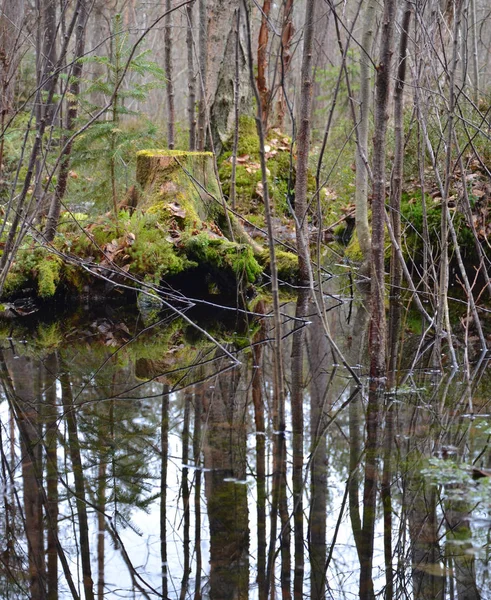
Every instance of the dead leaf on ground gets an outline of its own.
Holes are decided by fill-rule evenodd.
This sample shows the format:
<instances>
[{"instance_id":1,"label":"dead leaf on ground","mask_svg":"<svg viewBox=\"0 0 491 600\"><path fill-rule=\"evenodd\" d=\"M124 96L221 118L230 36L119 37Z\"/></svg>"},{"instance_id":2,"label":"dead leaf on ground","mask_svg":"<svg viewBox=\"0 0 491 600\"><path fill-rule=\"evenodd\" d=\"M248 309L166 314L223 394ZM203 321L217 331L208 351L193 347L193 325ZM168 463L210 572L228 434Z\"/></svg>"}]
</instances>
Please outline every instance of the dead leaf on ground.
<instances>
[{"instance_id":1,"label":"dead leaf on ground","mask_svg":"<svg viewBox=\"0 0 491 600\"><path fill-rule=\"evenodd\" d=\"M184 218L186 216L186 212L185 210L179 203L175 202L171 202L166 205L166 208L168 208L174 217L175 216L176 216L180 218Z\"/></svg>"}]
</instances>

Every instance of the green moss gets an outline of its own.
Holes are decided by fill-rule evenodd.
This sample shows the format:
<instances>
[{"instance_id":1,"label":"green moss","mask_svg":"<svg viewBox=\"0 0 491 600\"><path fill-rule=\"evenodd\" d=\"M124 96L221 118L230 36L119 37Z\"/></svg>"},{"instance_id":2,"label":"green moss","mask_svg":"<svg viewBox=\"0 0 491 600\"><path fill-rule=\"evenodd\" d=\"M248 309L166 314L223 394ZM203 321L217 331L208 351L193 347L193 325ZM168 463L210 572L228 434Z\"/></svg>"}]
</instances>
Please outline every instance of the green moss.
<instances>
[{"instance_id":1,"label":"green moss","mask_svg":"<svg viewBox=\"0 0 491 600\"><path fill-rule=\"evenodd\" d=\"M226 271L234 275L237 280L244 280L250 283L254 283L262 272L262 268L255 258L251 247L245 244L237 244L224 239L213 239L204 233L199 235L190 237L185 244L186 253L191 260L196 260L201 267L209 267Z\"/></svg>"},{"instance_id":2,"label":"green moss","mask_svg":"<svg viewBox=\"0 0 491 600\"><path fill-rule=\"evenodd\" d=\"M57 256L49 256L39 262L37 266L37 279L38 295L42 298L48 298L54 296L60 279L60 272L62 264L62 260Z\"/></svg>"},{"instance_id":3,"label":"green moss","mask_svg":"<svg viewBox=\"0 0 491 600\"><path fill-rule=\"evenodd\" d=\"M212 157L214 153L201 151L197 152L186 151L182 150L160 149L146 149L137 152L137 157L140 156L154 157L157 156L170 156L175 157L184 156L182 157L191 156L208 156Z\"/></svg>"},{"instance_id":4,"label":"green moss","mask_svg":"<svg viewBox=\"0 0 491 600\"><path fill-rule=\"evenodd\" d=\"M62 265L62 260L57 256L50 253L46 248L34 245L32 243L20 248L17 255L16 260L12 266L6 279L4 290L4 296L8 297L20 292L31 286L36 288L39 296L42 298L48 298L53 296L56 292L60 277Z\"/></svg>"},{"instance_id":5,"label":"green moss","mask_svg":"<svg viewBox=\"0 0 491 600\"><path fill-rule=\"evenodd\" d=\"M278 275L280 281L288 283L296 283L298 280L298 257L293 253L276 249L275 252ZM260 263L269 274L270 272L270 259L269 250L265 249L259 257Z\"/></svg>"},{"instance_id":6,"label":"green moss","mask_svg":"<svg viewBox=\"0 0 491 600\"><path fill-rule=\"evenodd\" d=\"M422 195L418 192L411 196L403 194L401 205L402 223L405 240L405 252L414 259L421 259L424 245L423 232L423 225L424 219ZM473 260L477 259L474 238L471 229L467 226L465 217L461 212L456 212L452 216L454 226L456 230L458 244L464 258ZM440 243L441 229L441 202L434 202L432 198L426 197L426 209L428 232L430 244L436 248Z\"/></svg>"},{"instance_id":7,"label":"green moss","mask_svg":"<svg viewBox=\"0 0 491 600\"><path fill-rule=\"evenodd\" d=\"M344 255L348 260L354 263L361 263L363 260L363 254L361 250L356 230L355 230L348 245L345 250Z\"/></svg>"}]
</instances>

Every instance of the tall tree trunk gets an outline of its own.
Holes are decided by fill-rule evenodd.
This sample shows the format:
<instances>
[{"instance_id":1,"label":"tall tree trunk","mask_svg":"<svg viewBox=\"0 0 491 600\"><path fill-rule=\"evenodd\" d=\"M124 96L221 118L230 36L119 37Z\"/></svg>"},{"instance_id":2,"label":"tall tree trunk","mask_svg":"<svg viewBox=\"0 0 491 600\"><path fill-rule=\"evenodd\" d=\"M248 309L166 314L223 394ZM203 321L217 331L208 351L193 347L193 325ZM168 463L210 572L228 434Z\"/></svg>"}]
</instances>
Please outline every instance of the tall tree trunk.
<instances>
[{"instance_id":1,"label":"tall tree trunk","mask_svg":"<svg viewBox=\"0 0 491 600\"><path fill-rule=\"evenodd\" d=\"M42 140L47 126L51 124L44 114L38 124L35 138L32 147L22 188L16 200L16 208L15 213L0 261L0 295L1 295L10 266L15 256L16 248L27 231L23 227L18 236L18 230L20 223L27 224L29 220L25 205L26 200L31 184L34 172L42 146ZM79 14L82 0L78 0L66 33L53 75L49 78L49 90L46 105L50 106L53 100L59 75L66 57L67 51ZM6 222L13 209L14 196L10 197L5 216ZM35 102L40 103L42 95L41 90L37 90ZM29 127L26 132L25 142L29 133Z\"/></svg>"},{"instance_id":2,"label":"tall tree trunk","mask_svg":"<svg viewBox=\"0 0 491 600\"><path fill-rule=\"evenodd\" d=\"M236 179L237 159L239 139L240 102L240 17L240 4L236 12L235 49L235 68L234 91L234 131L232 155L232 167L230 183L230 201L232 210L236 210Z\"/></svg>"},{"instance_id":3,"label":"tall tree trunk","mask_svg":"<svg viewBox=\"0 0 491 600\"><path fill-rule=\"evenodd\" d=\"M172 53L173 37L172 33L173 21L173 14L171 10L172 6L171 0L166 0L165 8L167 12L165 19L164 40L165 47L164 50L164 67L166 79L167 101L167 144L169 149L174 149L175 139L175 117L174 94L173 66Z\"/></svg>"},{"instance_id":4,"label":"tall tree trunk","mask_svg":"<svg viewBox=\"0 0 491 600\"><path fill-rule=\"evenodd\" d=\"M278 90L278 94L276 123L276 127L282 130L284 126L284 120L286 113L286 108L287 84L286 80L290 70L291 56L291 45L294 33L293 18L293 4L294 0L284 0L283 18L281 38L280 57L280 82Z\"/></svg>"},{"instance_id":5,"label":"tall tree trunk","mask_svg":"<svg viewBox=\"0 0 491 600\"><path fill-rule=\"evenodd\" d=\"M256 101L256 126L259 139L259 148L261 171L261 179L263 187L263 198L267 225L271 278L271 291L273 299L273 315L274 337L273 360L273 427L275 432L273 454L279 462L286 460L285 449L285 399L283 373L283 348L281 314L280 309L276 255L274 243L273 210L269 195L266 161L265 156L265 142L261 108L259 95L255 81L252 48L252 39L249 10L246 0L242 0L247 31L247 54L249 65L250 84ZM273 481L271 517L270 546L268 557L266 584L266 597L274 575L274 566L277 526L277 514L279 506L281 487L281 468L277 465L273 466Z\"/></svg>"},{"instance_id":6,"label":"tall tree trunk","mask_svg":"<svg viewBox=\"0 0 491 600\"><path fill-rule=\"evenodd\" d=\"M6 120L13 107L14 91L20 59L20 50L22 43L22 36L25 8L25 0L3 0L0 12L0 180L2 176L3 171L4 139L4 133Z\"/></svg>"},{"instance_id":7,"label":"tall tree trunk","mask_svg":"<svg viewBox=\"0 0 491 600\"><path fill-rule=\"evenodd\" d=\"M357 130L357 144L355 156L356 168L355 197L355 206L356 228L360 248L366 265L368 265L371 251L371 243L368 216L368 141L371 95L371 77L372 65L371 54L374 38L374 32L378 3L374 0L368 0L363 17L363 30L361 43L360 72L360 92L359 96L360 114Z\"/></svg>"},{"instance_id":8,"label":"tall tree trunk","mask_svg":"<svg viewBox=\"0 0 491 600\"><path fill-rule=\"evenodd\" d=\"M448 246L449 232L449 213L448 206L451 184L453 176L452 162L455 112L456 102L455 80L459 56L459 36L461 28L461 23L463 0L456 0L454 10L453 44L452 57L447 71L449 92L446 131L446 147L445 168L441 206L441 229L440 240L441 246L437 321L436 322L436 336L433 354L435 366L439 367L441 363L441 345L445 329L450 347L452 344L450 335L451 329L448 302L449 268L449 250ZM456 367L456 361L454 357L453 362Z\"/></svg>"},{"instance_id":9,"label":"tall tree trunk","mask_svg":"<svg viewBox=\"0 0 491 600\"><path fill-rule=\"evenodd\" d=\"M388 116L388 108L392 70L392 47L395 15L396 9L395 0L385 0L382 28L380 58L377 70L375 93L375 132L373 142L373 189L372 212L371 279L371 315L369 344L370 348L370 376L376 389L383 381L385 374L385 346L386 340L384 251L385 235L386 159L386 136Z\"/></svg>"},{"instance_id":10,"label":"tall tree trunk","mask_svg":"<svg viewBox=\"0 0 491 600\"><path fill-rule=\"evenodd\" d=\"M412 0L406 0L402 22L399 44L398 67L394 93L394 134L395 140L394 159L391 179L390 200L390 219L394 236L398 246L401 246L401 202L403 178L404 144L404 130L403 126L404 108L404 90L406 75L406 59L409 34L409 28L412 12ZM392 245L389 319L388 336L389 360L388 371L389 377L388 386L390 390L395 384L395 375L398 357L398 344L401 313L401 304L402 266L394 247Z\"/></svg>"},{"instance_id":11,"label":"tall tree trunk","mask_svg":"<svg viewBox=\"0 0 491 600\"><path fill-rule=\"evenodd\" d=\"M207 31L207 0L199 0L199 92L198 115L198 134L197 149L202 152L206 146L207 128L207 100L208 88L207 65L207 50L208 44L207 40L208 36Z\"/></svg>"},{"instance_id":12,"label":"tall tree trunk","mask_svg":"<svg viewBox=\"0 0 491 600\"><path fill-rule=\"evenodd\" d=\"M261 15L261 24L258 39L257 62L258 66L257 85L261 103L263 122L263 126L266 132L267 127L269 112L270 96L267 83L267 73L268 59L267 54L269 35L269 26L268 22L271 10L271 0L264 0Z\"/></svg>"},{"instance_id":13,"label":"tall tree trunk","mask_svg":"<svg viewBox=\"0 0 491 600\"><path fill-rule=\"evenodd\" d=\"M208 80L210 97L210 130L212 138L210 146L218 156L222 151L224 142L228 139L233 128L235 120L236 104L235 91L239 92L238 104L240 114L248 114L251 109L251 95L244 42L245 34L243 22L238 21L238 35L236 31L237 15L234 2L230 0L216 0L211 11L208 46L209 50ZM225 38L223 34L224 28L229 32ZM237 57L235 61L231 58L237 53ZM211 71L217 69L216 75ZM239 38L237 45L237 34Z\"/></svg>"},{"instance_id":14,"label":"tall tree trunk","mask_svg":"<svg viewBox=\"0 0 491 600\"><path fill-rule=\"evenodd\" d=\"M363 525L363 557L360 573L360 600L373 600L374 596L372 572L377 485L378 477L377 468L378 448L379 444L378 435L380 408L383 397L386 369L385 267L384 258L386 156L385 151L391 76L392 72L392 52L394 25L396 14L396 0L385 0L382 27L380 55L375 86L375 110L373 162L372 237L371 252L371 310L369 339L370 361L370 381L369 400L367 410L367 435L365 469Z\"/></svg>"},{"instance_id":15,"label":"tall tree trunk","mask_svg":"<svg viewBox=\"0 0 491 600\"><path fill-rule=\"evenodd\" d=\"M479 66L478 43L477 27L478 28L476 5L476 0L470 0L470 41L472 57L471 60L472 84L472 97L475 104L477 105L479 101L479 91L480 85Z\"/></svg>"},{"instance_id":16,"label":"tall tree trunk","mask_svg":"<svg viewBox=\"0 0 491 600\"><path fill-rule=\"evenodd\" d=\"M57 50L56 46L57 36L57 0L41 0L41 22L43 26L42 35L42 65L40 71L40 84L44 93L48 95L50 88L50 80L53 76L55 67L57 60ZM41 104L41 110L46 118L48 124L52 124L54 114L55 104L52 97L50 102L45 104Z\"/></svg>"},{"instance_id":17,"label":"tall tree trunk","mask_svg":"<svg viewBox=\"0 0 491 600\"><path fill-rule=\"evenodd\" d=\"M196 119L196 75L194 63L194 48L193 41L194 19L194 9L195 1L186 6L187 27L186 32L187 59L188 77L188 115L189 137L189 151L196 151L196 128L197 124Z\"/></svg>"},{"instance_id":18,"label":"tall tree trunk","mask_svg":"<svg viewBox=\"0 0 491 600\"><path fill-rule=\"evenodd\" d=\"M299 277L303 285L308 285L310 281L310 258L308 220L307 185L309 151L310 147L313 76L313 46L316 0L306 0L306 7L304 33L304 42L302 59L300 101L298 120L297 155L297 165L295 191L295 211L297 248L299 263Z\"/></svg>"},{"instance_id":19,"label":"tall tree trunk","mask_svg":"<svg viewBox=\"0 0 491 600\"><path fill-rule=\"evenodd\" d=\"M68 180L72 147L72 142L68 141L70 136L73 131L78 114L78 99L80 92L80 82L82 74L82 62L79 61L84 55L87 18L86 0L81 0L80 5L80 9L75 36L75 49L73 66L70 81L68 87L68 105L65 129L67 133L62 138L62 149L60 161L60 168L56 188L50 206L46 223L45 232L45 237L46 241L51 242L54 238L58 224L60 215L62 202L66 191Z\"/></svg>"}]
</instances>

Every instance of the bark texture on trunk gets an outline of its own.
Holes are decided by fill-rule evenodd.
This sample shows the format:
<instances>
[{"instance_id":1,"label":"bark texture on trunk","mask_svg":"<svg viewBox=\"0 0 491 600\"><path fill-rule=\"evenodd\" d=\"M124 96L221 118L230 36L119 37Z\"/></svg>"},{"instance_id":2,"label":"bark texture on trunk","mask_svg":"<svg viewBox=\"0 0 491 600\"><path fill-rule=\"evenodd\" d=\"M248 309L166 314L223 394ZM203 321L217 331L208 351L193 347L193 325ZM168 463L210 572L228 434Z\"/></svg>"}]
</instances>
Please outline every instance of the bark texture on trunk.
<instances>
[{"instance_id":1,"label":"bark texture on trunk","mask_svg":"<svg viewBox=\"0 0 491 600\"><path fill-rule=\"evenodd\" d=\"M239 92L239 108L240 114L251 113L251 94L245 45L245 25L243 19L239 24L238 64L240 77L236 78L236 63L233 59L236 52L236 41L235 26L237 21L234 2L220 0L213 5L209 23L208 34L208 76L210 115L210 126L214 153L221 154L224 142L229 138L234 126L235 116L235 92L237 79ZM224 30L229 33L224 36Z\"/></svg>"},{"instance_id":2,"label":"bark texture on trunk","mask_svg":"<svg viewBox=\"0 0 491 600\"><path fill-rule=\"evenodd\" d=\"M357 131L357 145L355 157L356 168L355 203L356 229L359 243L365 262L369 261L371 249L371 240L368 216L368 141L371 95L371 77L372 65L371 54L374 38L374 32L377 9L377 2L369 0L364 11L363 24L363 30L361 44L360 71L360 89L359 100L360 110Z\"/></svg>"},{"instance_id":3,"label":"bark texture on trunk","mask_svg":"<svg viewBox=\"0 0 491 600\"><path fill-rule=\"evenodd\" d=\"M398 246L401 247L401 219L400 212L403 180L404 136L403 118L404 114L404 90L406 75L406 66L407 48L409 36L409 28L412 12L412 1L406 0L401 28L398 57L398 67L394 95L394 134L395 140L394 159L391 179L390 200L390 217L393 233ZM391 255L391 270L389 320L389 335L388 346L389 350L388 381L388 387L392 388L395 383L395 373L398 355L398 344L401 313L401 304L402 266L394 246Z\"/></svg>"},{"instance_id":4,"label":"bark texture on trunk","mask_svg":"<svg viewBox=\"0 0 491 600\"><path fill-rule=\"evenodd\" d=\"M171 0L166 0L165 9L167 13L165 18L164 41L164 67L167 83L166 87L167 93L167 144L170 149L174 149L175 139L175 116L174 93L173 66L172 51L173 37L172 33L173 21L173 13L171 12L172 4Z\"/></svg>"},{"instance_id":5,"label":"bark texture on trunk","mask_svg":"<svg viewBox=\"0 0 491 600\"><path fill-rule=\"evenodd\" d=\"M284 126L284 120L286 113L286 80L290 69L291 57L291 45L294 33L293 18L293 0L285 0L284 7L280 53L280 81L278 91L278 99L276 109L277 113L276 122L276 127L282 130Z\"/></svg>"},{"instance_id":6,"label":"bark texture on trunk","mask_svg":"<svg viewBox=\"0 0 491 600\"><path fill-rule=\"evenodd\" d=\"M0 10L0 135L0 177L3 169L4 129L7 117L13 108L14 93L15 83L17 79L18 68L21 56L19 51L22 43L22 30L24 18L25 6L24 0L4 0L1 5Z\"/></svg>"},{"instance_id":7,"label":"bark texture on trunk","mask_svg":"<svg viewBox=\"0 0 491 600\"><path fill-rule=\"evenodd\" d=\"M269 37L269 30L268 21L271 10L271 0L264 0L262 9L261 24L259 32L257 57L258 65L257 85L261 103L263 119L263 126L267 131L267 125L268 121L270 96L267 83L267 70L268 62L267 53Z\"/></svg>"},{"instance_id":8,"label":"bark texture on trunk","mask_svg":"<svg viewBox=\"0 0 491 600\"><path fill-rule=\"evenodd\" d=\"M193 32L194 28L194 2L186 6L187 29L186 34L187 59L188 77L188 114L189 136L189 151L196 151L196 130L197 126L196 115L196 83L197 77L195 69L194 60Z\"/></svg>"},{"instance_id":9,"label":"bark texture on trunk","mask_svg":"<svg viewBox=\"0 0 491 600\"><path fill-rule=\"evenodd\" d=\"M70 165L70 160L73 143L68 141L70 136L74 129L78 114L78 97L80 93L80 82L82 74L82 64L79 59L83 57L85 46L85 39L87 19L86 0L81 0L80 5L80 11L76 29L75 50L73 68L68 90L69 94L68 105L65 129L67 133L62 137L62 151L60 161L60 168L56 188L52 199L50 205L45 228L45 237L46 241L51 242L54 238L58 224L61 210L62 202L65 195L68 181Z\"/></svg>"},{"instance_id":10,"label":"bark texture on trunk","mask_svg":"<svg viewBox=\"0 0 491 600\"><path fill-rule=\"evenodd\" d=\"M385 0L381 36L381 46L375 88L375 114L372 170L373 176L372 225L371 263L371 312L369 342L370 366L370 381L369 400L367 410L367 432L364 491L363 497L362 554L360 574L360 600L373 600L374 594L372 571L373 561L375 520L378 477L379 429L380 409L382 405L385 386L386 364L385 270L384 265L386 172L386 137L392 66L392 52L394 25L396 14L396 0Z\"/></svg>"},{"instance_id":11,"label":"bark texture on trunk","mask_svg":"<svg viewBox=\"0 0 491 600\"><path fill-rule=\"evenodd\" d=\"M198 114L197 150L203 151L206 145L207 107L208 81L207 70L207 36L208 32L207 27L207 4L206 0L199 0L199 91Z\"/></svg>"},{"instance_id":12,"label":"bark texture on trunk","mask_svg":"<svg viewBox=\"0 0 491 600\"><path fill-rule=\"evenodd\" d=\"M313 77L313 46L316 0L307 0L306 5L303 54L302 58L300 104L298 119L297 158L297 165L295 191L295 209L297 249L299 261L299 275L302 285L308 285L310 280L310 261L308 219L307 187L308 163L310 145Z\"/></svg>"}]
</instances>

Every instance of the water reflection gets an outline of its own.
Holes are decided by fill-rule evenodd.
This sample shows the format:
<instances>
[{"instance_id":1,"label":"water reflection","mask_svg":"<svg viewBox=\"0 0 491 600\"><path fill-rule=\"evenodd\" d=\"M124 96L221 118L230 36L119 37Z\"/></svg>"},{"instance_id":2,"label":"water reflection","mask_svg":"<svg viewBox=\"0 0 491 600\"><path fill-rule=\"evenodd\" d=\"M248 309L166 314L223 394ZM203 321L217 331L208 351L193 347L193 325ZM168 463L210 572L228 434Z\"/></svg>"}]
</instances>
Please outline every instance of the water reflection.
<instances>
[{"instance_id":1,"label":"water reflection","mask_svg":"<svg viewBox=\"0 0 491 600\"><path fill-rule=\"evenodd\" d=\"M273 388L272 332L267 303L258 304L255 318L227 326L219 319L214 330L221 347L191 329L188 322L169 318L154 326L114 315L22 327L5 326L0 357L2 396L0 415L2 496L0 566L0 597L12 599L115 598L314 598L412 598L419 600L489 598L490 512L489 396L491 376L484 357L472 372L447 376L426 370L428 366L407 351L401 362L415 367L394 393L376 395L359 387L326 340L326 323L349 364L364 378L367 314L362 299L333 308L327 300L326 320L319 319L308 297L284 308L285 430L278 428ZM420 345L409 334L407 348Z\"/></svg>"}]
</instances>

